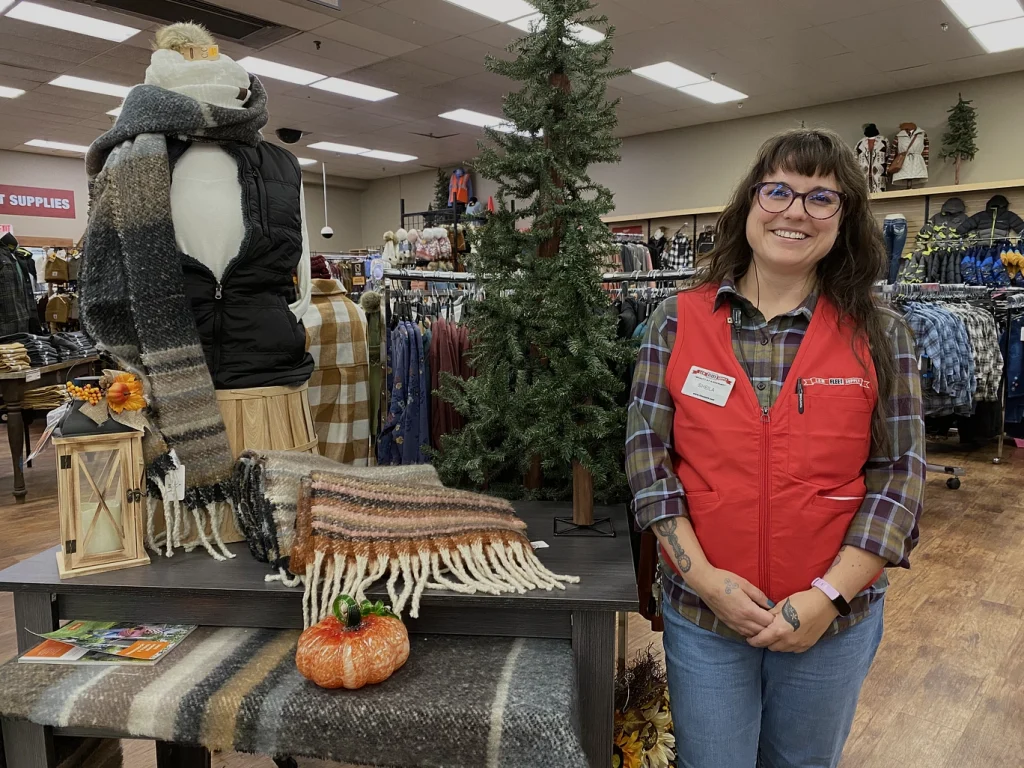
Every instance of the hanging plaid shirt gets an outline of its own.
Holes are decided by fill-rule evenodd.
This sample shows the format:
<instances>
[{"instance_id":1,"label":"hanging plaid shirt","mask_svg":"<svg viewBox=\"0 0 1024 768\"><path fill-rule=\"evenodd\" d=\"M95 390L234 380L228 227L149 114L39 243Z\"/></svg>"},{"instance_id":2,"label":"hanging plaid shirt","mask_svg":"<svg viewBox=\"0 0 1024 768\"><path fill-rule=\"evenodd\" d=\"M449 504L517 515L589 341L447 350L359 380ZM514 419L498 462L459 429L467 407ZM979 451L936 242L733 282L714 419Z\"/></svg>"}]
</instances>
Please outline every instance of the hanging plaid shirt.
<instances>
[{"instance_id":1,"label":"hanging plaid shirt","mask_svg":"<svg viewBox=\"0 0 1024 768\"><path fill-rule=\"evenodd\" d=\"M676 270L694 268L694 259L692 245L687 236L681 232L677 232L662 258L662 268L668 270Z\"/></svg>"},{"instance_id":2,"label":"hanging plaid shirt","mask_svg":"<svg viewBox=\"0 0 1024 768\"><path fill-rule=\"evenodd\" d=\"M363 309L346 297L344 286L337 280L313 279L311 283L311 303L302 320L306 330L307 350L314 359L315 369L309 381L309 403L317 435L320 454L345 464L364 466L368 464L370 431L369 414L369 360L367 344L367 322Z\"/></svg>"},{"instance_id":3,"label":"hanging plaid shirt","mask_svg":"<svg viewBox=\"0 0 1024 768\"><path fill-rule=\"evenodd\" d=\"M865 470L866 498L849 526L844 543L883 557L892 566L909 567L908 554L916 546L923 494L925 436L921 408L921 385L912 335L893 313L889 334L893 341L900 379L890 402L889 429L893 438L890 449L873 445ZM628 416L627 469L634 495L638 523L645 529L662 518L687 515L685 491L674 471L672 449L674 404L665 380L677 332L677 302L672 298L662 303L651 317L636 368ZM748 300L739 295L732 281L725 281L717 292L716 309L725 301L742 310L742 320L733 337L734 354L747 373L762 406L770 407L778 397L810 322L818 297L813 293L796 308L769 321ZM729 637L740 637L715 616L694 591L669 566L662 564L662 579L665 603L701 627ZM886 574L851 600L852 615L835 619L828 632L832 635L857 623L868 615L870 605L883 597L888 585ZM740 448L735 460L745 460Z\"/></svg>"}]
</instances>

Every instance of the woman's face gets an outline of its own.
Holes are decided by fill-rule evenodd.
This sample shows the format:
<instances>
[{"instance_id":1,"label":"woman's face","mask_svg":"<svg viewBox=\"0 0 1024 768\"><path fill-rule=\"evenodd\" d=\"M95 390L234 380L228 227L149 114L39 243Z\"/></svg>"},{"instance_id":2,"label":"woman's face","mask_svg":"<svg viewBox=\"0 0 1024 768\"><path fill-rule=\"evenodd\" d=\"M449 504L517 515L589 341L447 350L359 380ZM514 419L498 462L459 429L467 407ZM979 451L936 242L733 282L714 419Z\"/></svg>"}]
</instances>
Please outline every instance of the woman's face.
<instances>
[{"instance_id":1,"label":"woman's face","mask_svg":"<svg viewBox=\"0 0 1024 768\"><path fill-rule=\"evenodd\" d=\"M773 185L785 184L798 194L820 189L842 192L834 176L807 176L780 170L766 175L762 181L773 184L755 195L749 211L746 226L747 239L757 262L775 272L809 274L831 250L837 238L842 217L841 210L829 219L814 218L805 211L804 198L794 198L786 210L776 213L765 210L758 198L762 194L768 207L783 207L786 194ZM828 193L823 193L807 199L807 207L822 215L827 213Z\"/></svg>"}]
</instances>

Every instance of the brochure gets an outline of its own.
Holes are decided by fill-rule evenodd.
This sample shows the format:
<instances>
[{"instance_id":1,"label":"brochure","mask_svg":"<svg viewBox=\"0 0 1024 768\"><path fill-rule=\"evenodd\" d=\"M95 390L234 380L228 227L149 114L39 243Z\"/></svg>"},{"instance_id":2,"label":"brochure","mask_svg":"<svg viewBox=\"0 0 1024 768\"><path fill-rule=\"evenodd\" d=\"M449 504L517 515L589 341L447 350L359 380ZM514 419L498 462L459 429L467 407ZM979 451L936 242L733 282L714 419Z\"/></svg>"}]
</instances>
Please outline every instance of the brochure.
<instances>
[{"instance_id":1,"label":"brochure","mask_svg":"<svg viewBox=\"0 0 1024 768\"><path fill-rule=\"evenodd\" d=\"M45 641L20 657L19 661L29 663L98 664L155 664L196 629L196 625L169 625L147 624L138 625L123 623L88 621L72 621L57 631L38 635Z\"/></svg>"}]
</instances>

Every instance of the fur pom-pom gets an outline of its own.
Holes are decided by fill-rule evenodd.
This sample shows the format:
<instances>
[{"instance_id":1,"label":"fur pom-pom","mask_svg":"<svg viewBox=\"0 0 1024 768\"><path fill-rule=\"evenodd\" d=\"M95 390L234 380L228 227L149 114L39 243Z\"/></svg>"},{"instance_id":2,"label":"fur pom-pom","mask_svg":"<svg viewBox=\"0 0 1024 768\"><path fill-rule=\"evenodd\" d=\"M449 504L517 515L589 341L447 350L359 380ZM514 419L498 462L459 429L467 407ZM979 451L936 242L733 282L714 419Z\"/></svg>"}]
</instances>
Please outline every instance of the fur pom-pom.
<instances>
[{"instance_id":1,"label":"fur pom-pom","mask_svg":"<svg viewBox=\"0 0 1024 768\"><path fill-rule=\"evenodd\" d=\"M369 314L380 312L381 302L381 296L378 292L372 291L364 291L360 298L360 305L364 311Z\"/></svg>"},{"instance_id":2,"label":"fur pom-pom","mask_svg":"<svg viewBox=\"0 0 1024 768\"><path fill-rule=\"evenodd\" d=\"M214 45L216 41L210 32L202 25L190 22L181 22L162 27L155 32L154 49L174 50L180 53L189 47L209 46Z\"/></svg>"}]
</instances>

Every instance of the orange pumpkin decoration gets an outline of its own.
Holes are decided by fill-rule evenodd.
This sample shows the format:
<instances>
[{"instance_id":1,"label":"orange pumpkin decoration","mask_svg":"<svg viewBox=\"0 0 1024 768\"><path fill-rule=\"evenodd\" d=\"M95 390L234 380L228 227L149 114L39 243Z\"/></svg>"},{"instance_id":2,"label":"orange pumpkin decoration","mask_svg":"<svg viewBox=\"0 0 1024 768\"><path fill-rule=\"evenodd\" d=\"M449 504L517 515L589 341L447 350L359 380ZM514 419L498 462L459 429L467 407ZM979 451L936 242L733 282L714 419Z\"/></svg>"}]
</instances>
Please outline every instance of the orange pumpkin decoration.
<instances>
[{"instance_id":1,"label":"orange pumpkin decoration","mask_svg":"<svg viewBox=\"0 0 1024 768\"><path fill-rule=\"evenodd\" d=\"M341 595L333 603L331 615L304 631L298 641L296 663L299 673L322 688L358 689L368 684L377 684L387 679L408 660L410 649L408 633L402 622L379 601L374 605L365 600L360 606L348 595Z\"/></svg>"}]
</instances>

